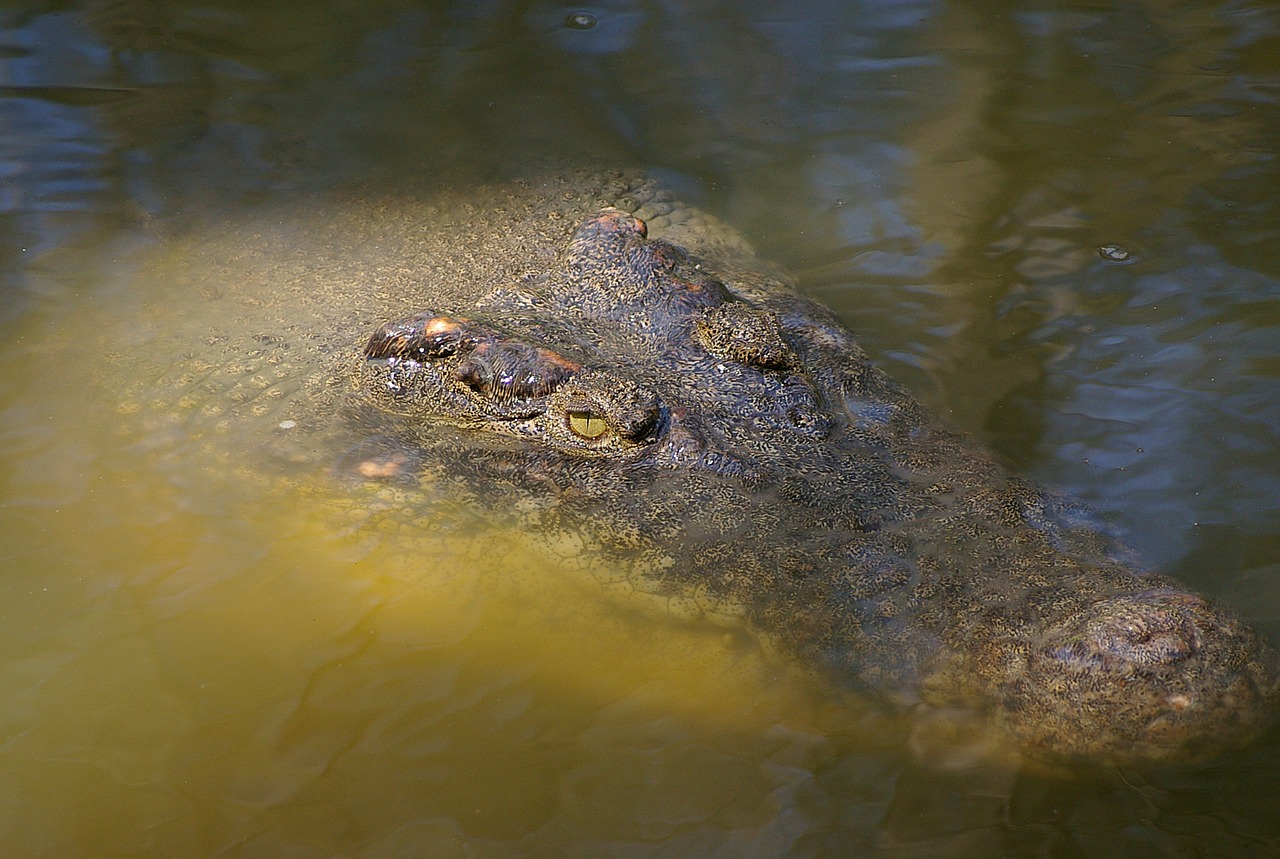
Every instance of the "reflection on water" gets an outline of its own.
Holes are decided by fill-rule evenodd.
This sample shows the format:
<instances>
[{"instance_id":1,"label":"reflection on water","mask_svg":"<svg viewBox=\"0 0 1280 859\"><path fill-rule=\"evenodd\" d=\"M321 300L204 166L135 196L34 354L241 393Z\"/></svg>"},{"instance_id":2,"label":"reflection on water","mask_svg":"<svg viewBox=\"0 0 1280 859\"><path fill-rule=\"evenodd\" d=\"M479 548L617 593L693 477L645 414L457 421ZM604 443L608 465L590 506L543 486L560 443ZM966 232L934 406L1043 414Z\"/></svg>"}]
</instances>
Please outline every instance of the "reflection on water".
<instances>
[{"instance_id":1,"label":"reflection on water","mask_svg":"<svg viewBox=\"0 0 1280 859\"><path fill-rule=\"evenodd\" d=\"M646 167L730 221L850 321L872 353L927 400L1029 472L1085 497L1125 528L1148 559L1234 604L1280 638L1280 481L1277 474L1278 176L1280 18L1264 5L883 3L716 4L214 4L117 1L0 12L0 284L4 297L0 379L2 613L0 830L8 855L947 855L1266 855L1280 848L1280 744L1274 736L1211 767L1158 773L1051 774L961 762L944 748L913 756L909 727L792 674L732 631L650 614L598 597L489 526L484 557L445 528L382 521L323 491L281 491L159 466L113 433L118 405L88 385L96 357L63 344L171 284L130 281L118 265L131 248L239 217L259 203L349 181L425 183L519 174L541 158L582 156ZM596 16L590 29L564 24L578 10Z\"/></svg>"}]
</instances>

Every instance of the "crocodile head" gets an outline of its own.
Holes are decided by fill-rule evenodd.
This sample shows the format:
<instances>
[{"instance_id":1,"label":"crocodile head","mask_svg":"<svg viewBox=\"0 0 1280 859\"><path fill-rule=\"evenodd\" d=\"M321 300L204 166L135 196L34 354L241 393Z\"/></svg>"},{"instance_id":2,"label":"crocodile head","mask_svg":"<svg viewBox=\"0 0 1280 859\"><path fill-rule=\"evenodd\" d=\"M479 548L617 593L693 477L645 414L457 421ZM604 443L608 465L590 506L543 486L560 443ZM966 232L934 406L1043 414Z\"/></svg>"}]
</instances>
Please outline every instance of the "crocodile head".
<instances>
[{"instance_id":1,"label":"crocodile head","mask_svg":"<svg viewBox=\"0 0 1280 859\"><path fill-rule=\"evenodd\" d=\"M360 388L380 409L424 422L478 431L474 443L483 447L483 436L521 442L523 455L558 458L566 470L588 460L608 460L611 473L636 476L643 467L747 475L774 470L785 451L812 445L826 434L827 424L815 386L784 335L780 313L745 302L679 247L647 238L646 224L621 210L607 209L578 228L560 268L493 291L468 308L430 310L379 327L365 346ZM605 495L605 487L577 485L578 493Z\"/></svg>"},{"instance_id":2,"label":"crocodile head","mask_svg":"<svg viewBox=\"0 0 1280 859\"><path fill-rule=\"evenodd\" d=\"M1250 628L1229 611L1166 580L1125 566L1104 533L1041 492L1005 475L988 455L926 414L908 394L876 369L835 317L768 274L704 262L672 243L648 238L645 224L626 212L608 208L581 224L555 267L489 292L471 306L432 309L378 327L364 348L359 388L379 412L399 420L404 443L429 452L492 506L541 505L540 527L580 529L612 562L632 564L645 588L728 608L802 660L850 683L901 699L977 707L1037 757L1074 760L1161 759L1209 754L1255 735L1269 721L1277 690L1276 656Z\"/></svg>"}]
</instances>

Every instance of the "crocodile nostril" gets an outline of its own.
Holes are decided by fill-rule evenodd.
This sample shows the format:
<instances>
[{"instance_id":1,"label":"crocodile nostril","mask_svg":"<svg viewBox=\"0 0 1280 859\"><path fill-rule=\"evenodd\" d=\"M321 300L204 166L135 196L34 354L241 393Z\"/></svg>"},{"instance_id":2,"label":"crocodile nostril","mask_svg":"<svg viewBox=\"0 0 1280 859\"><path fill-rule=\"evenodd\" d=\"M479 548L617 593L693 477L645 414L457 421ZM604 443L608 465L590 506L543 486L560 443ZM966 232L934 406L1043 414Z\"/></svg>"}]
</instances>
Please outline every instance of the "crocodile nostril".
<instances>
[{"instance_id":1,"label":"crocodile nostril","mask_svg":"<svg viewBox=\"0 0 1280 859\"><path fill-rule=\"evenodd\" d=\"M1095 634L1096 645L1105 652L1136 664L1149 665L1172 664L1190 657L1202 648L1202 640L1194 622L1176 608L1159 612L1150 612L1143 616L1127 618L1106 626Z\"/></svg>"},{"instance_id":2,"label":"crocodile nostril","mask_svg":"<svg viewBox=\"0 0 1280 859\"><path fill-rule=\"evenodd\" d=\"M1124 595L1105 599L1093 605L1088 614L1067 643L1050 648L1048 653L1060 662L1081 665L1146 668L1174 665L1198 654L1205 647L1205 633L1200 624L1210 622L1207 604L1193 595L1163 589L1136 594Z\"/></svg>"}]
</instances>

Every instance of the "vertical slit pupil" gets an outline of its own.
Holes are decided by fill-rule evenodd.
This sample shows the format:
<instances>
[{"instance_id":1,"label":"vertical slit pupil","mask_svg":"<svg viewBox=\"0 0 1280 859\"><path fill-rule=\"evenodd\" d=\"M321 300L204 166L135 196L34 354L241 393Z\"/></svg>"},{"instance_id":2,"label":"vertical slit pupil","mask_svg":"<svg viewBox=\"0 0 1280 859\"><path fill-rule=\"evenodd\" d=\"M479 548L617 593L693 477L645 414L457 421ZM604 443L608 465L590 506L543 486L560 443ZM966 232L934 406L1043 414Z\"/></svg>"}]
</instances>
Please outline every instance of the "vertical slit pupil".
<instances>
[{"instance_id":1,"label":"vertical slit pupil","mask_svg":"<svg viewBox=\"0 0 1280 859\"><path fill-rule=\"evenodd\" d=\"M589 439L597 439L608 430L602 417L596 413L583 411L568 412L569 429L578 436Z\"/></svg>"}]
</instances>

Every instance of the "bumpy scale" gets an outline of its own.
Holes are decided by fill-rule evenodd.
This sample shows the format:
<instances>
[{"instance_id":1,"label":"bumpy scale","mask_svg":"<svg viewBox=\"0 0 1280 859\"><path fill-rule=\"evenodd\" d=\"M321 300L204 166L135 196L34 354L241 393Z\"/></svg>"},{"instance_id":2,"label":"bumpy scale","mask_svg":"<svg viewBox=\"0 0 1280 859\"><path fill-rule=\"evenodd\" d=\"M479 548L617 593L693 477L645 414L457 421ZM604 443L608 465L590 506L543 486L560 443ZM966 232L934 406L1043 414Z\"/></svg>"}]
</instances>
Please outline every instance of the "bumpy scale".
<instances>
[{"instance_id":1,"label":"bumpy scale","mask_svg":"<svg viewBox=\"0 0 1280 859\"><path fill-rule=\"evenodd\" d=\"M607 207L578 227L561 258L545 270L490 289L471 305L437 307L379 327L365 346L360 391L388 420L396 446L464 478L486 504L534 497L547 512L540 527L580 531L610 563L638 571L652 591L725 607L798 659L845 683L901 701L979 709L1032 755L1057 761L1196 758L1245 741L1269 722L1277 694L1277 656L1238 616L1166 578L1127 566L1111 539L1074 505L1004 473L986 453L924 412L907 392L875 368L832 313L795 293L775 276L727 261L713 264L674 244L650 238L641 219Z\"/></svg>"}]
</instances>

